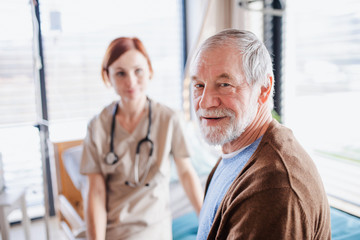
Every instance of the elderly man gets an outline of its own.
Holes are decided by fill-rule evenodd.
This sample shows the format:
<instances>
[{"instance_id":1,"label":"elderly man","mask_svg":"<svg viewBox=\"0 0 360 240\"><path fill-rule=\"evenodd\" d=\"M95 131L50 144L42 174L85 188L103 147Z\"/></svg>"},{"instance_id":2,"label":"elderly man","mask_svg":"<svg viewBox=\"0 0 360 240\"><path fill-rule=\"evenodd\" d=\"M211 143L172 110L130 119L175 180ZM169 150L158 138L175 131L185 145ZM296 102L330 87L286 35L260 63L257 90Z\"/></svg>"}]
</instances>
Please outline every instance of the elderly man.
<instances>
[{"instance_id":1,"label":"elderly man","mask_svg":"<svg viewBox=\"0 0 360 240\"><path fill-rule=\"evenodd\" d=\"M274 82L271 58L264 45L251 32L229 29L212 36L202 44L191 66L192 90L194 106L201 130L208 143L222 146L223 155L212 171L207 182L205 199L200 215L197 239L331 239L330 220L330 211L326 194L320 177L312 160L295 138L290 130L272 119L271 111L273 106L272 95Z\"/></svg>"}]
</instances>

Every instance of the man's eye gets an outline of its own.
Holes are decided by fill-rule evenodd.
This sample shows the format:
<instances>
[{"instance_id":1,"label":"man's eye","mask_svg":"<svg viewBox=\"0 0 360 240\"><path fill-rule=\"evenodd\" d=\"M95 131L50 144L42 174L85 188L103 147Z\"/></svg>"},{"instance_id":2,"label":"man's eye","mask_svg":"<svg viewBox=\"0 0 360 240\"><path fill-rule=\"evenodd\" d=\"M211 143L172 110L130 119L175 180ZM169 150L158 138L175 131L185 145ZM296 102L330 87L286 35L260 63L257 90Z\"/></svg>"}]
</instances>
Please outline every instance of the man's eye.
<instances>
[{"instance_id":1,"label":"man's eye","mask_svg":"<svg viewBox=\"0 0 360 240\"><path fill-rule=\"evenodd\" d=\"M220 86L223 87L227 87L231 85L228 83L221 83Z\"/></svg>"},{"instance_id":2,"label":"man's eye","mask_svg":"<svg viewBox=\"0 0 360 240\"><path fill-rule=\"evenodd\" d=\"M135 71L136 74L138 74L142 73L143 70L141 68L137 68Z\"/></svg>"},{"instance_id":3,"label":"man's eye","mask_svg":"<svg viewBox=\"0 0 360 240\"><path fill-rule=\"evenodd\" d=\"M195 84L194 87L197 88L203 88L205 86L202 84Z\"/></svg>"}]
</instances>

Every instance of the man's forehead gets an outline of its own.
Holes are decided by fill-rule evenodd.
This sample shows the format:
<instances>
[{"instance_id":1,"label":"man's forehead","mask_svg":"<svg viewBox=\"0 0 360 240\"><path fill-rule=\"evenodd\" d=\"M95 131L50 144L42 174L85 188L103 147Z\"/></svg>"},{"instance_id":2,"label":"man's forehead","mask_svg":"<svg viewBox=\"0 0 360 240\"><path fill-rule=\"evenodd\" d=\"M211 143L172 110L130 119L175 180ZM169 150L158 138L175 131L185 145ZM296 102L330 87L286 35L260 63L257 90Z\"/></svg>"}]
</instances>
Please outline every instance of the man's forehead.
<instances>
[{"instance_id":1,"label":"man's forehead","mask_svg":"<svg viewBox=\"0 0 360 240\"><path fill-rule=\"evenodd\" d=\"M214 49L206 49L202 50L197 54L192 63L190 68L190 72L195 78L197 74L209 73L214 74L221 74L228 73L232 71L236 68L240 68L241 64L241 57L239 53L235 50L231 48L225 47L221 47Z\"/></svg>"},{"instance_id":2,"label":"man's forehead","mask_svg":"<svg viewBox=\"0 0 360 240\"><path fill-rule=\"evenodd\" d=\"M199 64L200 63L205 63L210 65L217 64L220 62L229 61L241 61L242 57L242 56L239 50L235 47L227 45L222 46L214 47L209 48L201 49L197 54L194 62Z\"/></svg>"}]
</instances>

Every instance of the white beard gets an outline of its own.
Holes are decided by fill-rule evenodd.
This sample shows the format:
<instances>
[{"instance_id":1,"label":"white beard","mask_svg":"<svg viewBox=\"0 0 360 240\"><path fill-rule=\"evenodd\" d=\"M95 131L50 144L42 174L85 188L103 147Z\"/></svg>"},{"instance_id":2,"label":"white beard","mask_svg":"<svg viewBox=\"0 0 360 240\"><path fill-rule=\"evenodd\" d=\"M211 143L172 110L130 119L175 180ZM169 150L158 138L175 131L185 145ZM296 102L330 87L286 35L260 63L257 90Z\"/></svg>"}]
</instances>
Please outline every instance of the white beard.
<instances>
[{"instance_id":1,"label":"white beard","mask_svg":"<svg viewBox=\"0 0 360 240\"><path fill-rule=\"evenodd\" d=\"M206 141L211 145L223 145L236 139L240 137L245 130L254 119L256 115L258 107L257 103L249 106L244 115L241 119L237 119L234 111L226 108L216 109L212 110L208 110L200 109L196 112L198 121L199 121L200 129ZM224 117L225 115L229 119L226 123L222 123L216 126L206 126L200 122L200 116Z\"/></svg>"}]
</instances>

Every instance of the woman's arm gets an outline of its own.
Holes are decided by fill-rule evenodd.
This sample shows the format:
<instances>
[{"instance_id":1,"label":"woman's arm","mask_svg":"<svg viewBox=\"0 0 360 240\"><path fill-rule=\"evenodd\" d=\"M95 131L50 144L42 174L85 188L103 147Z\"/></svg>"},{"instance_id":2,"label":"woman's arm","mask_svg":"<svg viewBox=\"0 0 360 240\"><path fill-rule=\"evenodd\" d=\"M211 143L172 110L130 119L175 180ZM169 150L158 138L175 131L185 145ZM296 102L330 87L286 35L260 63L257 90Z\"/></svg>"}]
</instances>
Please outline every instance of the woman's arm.
<instances>
[{"instance_id":1,"label":"woman's arm","mask_svg":"<svg viewBox=\"0 0 360 240\"><path fill-rule=\"evenodd\" d=\"M88 187L87 198L85 208L85 215L87 230L87 240L105 240L106 230L107 217L106 208L106 192L105 181L102 175L98 173L88 174Z\"/></svg>"},{"instance_id":2,"label":"woman's arm","mask_svg":"<svg viewBox=\"0 0 360 240\"><path fill-rule=\"evenodd\" d=\"M190 162L190 158L176 158L175 161L176 166L178 175L181 183L187 195L197 214L199 215L203 200L203 191L199 178Z\"/></svg>"}]
</instances>

